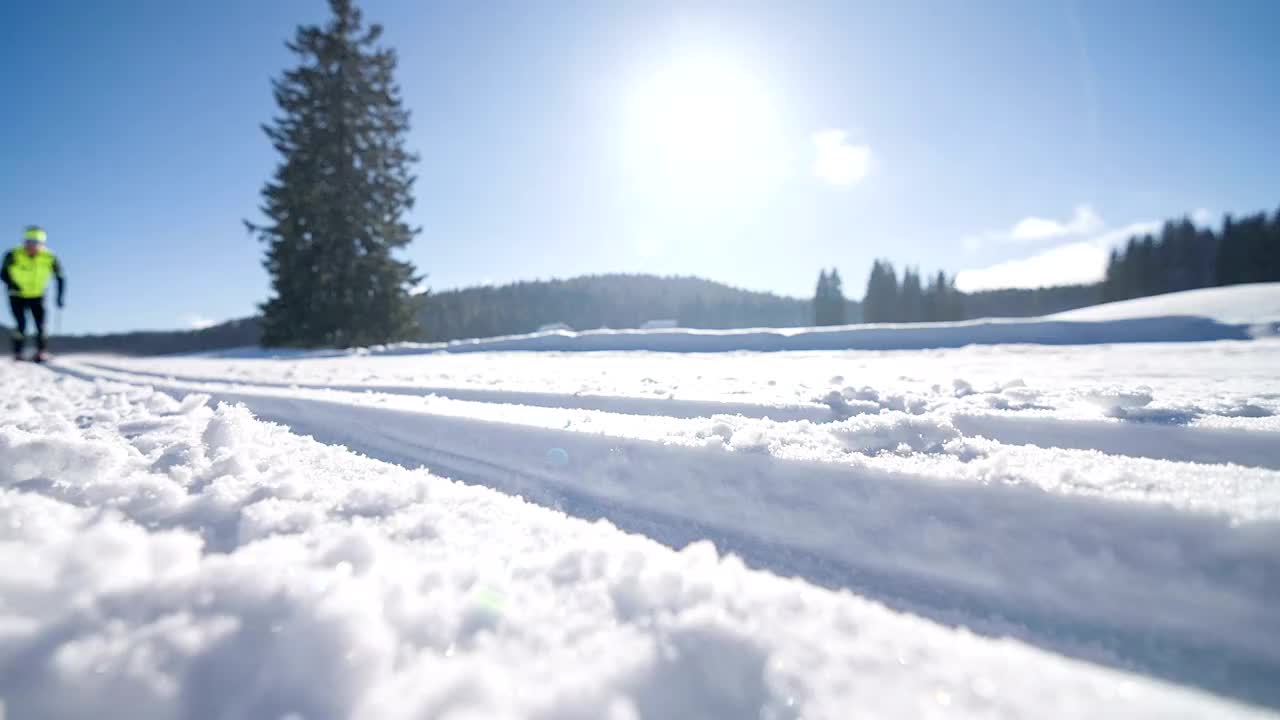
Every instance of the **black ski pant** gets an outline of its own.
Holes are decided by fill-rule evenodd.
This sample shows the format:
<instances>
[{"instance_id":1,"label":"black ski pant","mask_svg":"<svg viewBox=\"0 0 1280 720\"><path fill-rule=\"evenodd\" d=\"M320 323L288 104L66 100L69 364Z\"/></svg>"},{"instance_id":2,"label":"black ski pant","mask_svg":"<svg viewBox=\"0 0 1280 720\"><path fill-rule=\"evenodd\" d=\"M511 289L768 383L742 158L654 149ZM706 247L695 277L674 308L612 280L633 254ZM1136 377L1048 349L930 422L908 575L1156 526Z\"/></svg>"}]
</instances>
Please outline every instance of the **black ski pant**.
<instances>
[{"instance_id":1,"label":"black ski pant","mask_svg":"<svg viewBox=\"0 0 1280 720\"><path fill-rule=\"evenodd\" d=\"M45 326L45 309L43 297L33 298L23 298L13 295L9 295L10 305L15 321L15 328L13 334L13 349L15 356L21 354L25 344L26 334L26 315L29 310L35 325L36 333L37 350L41 352L46 351L47 341Z\"/></svg>"}]
</instances>

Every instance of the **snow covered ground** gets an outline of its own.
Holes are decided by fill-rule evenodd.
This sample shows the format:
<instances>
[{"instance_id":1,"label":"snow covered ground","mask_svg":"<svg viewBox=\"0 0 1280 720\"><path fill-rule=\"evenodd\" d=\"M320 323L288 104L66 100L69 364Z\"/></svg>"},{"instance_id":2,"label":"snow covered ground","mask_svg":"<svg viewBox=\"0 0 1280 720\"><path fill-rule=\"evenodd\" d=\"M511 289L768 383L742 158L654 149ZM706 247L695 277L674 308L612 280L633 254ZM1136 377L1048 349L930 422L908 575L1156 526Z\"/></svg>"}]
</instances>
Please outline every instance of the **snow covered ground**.
<instances>
[{"instance_id":1,"label":"snow covered ground","mask_svg":"<svg viewBox=\"0 0 1280 720\"><path fill-rule=\"evenodd\" d=\"M1180 717L1275 716L1280 701L1280 340L1110 345L986 345L930 350L685 354L655 352L338 354L277 359L66 357L47 367L0 366L0 716L184 718L516 718Z\"/></svg>"},{"instance_id":2,"label":"snow covered ground","mask_svg":"<svg viewBox=\"0 0 1280 720\"><path fill-rule=\"evenodd\" d=\"M0 694L11 717L90 717L107 705L133 717L516 717L831 717L947 714L1217 716L1279 706L1280 474L1280 342L1057 347L1013 346L920 352L741 354L483 354L278 360L69 358L50 368L6 366L0 440Z\"/></svg>"}]
</instances>

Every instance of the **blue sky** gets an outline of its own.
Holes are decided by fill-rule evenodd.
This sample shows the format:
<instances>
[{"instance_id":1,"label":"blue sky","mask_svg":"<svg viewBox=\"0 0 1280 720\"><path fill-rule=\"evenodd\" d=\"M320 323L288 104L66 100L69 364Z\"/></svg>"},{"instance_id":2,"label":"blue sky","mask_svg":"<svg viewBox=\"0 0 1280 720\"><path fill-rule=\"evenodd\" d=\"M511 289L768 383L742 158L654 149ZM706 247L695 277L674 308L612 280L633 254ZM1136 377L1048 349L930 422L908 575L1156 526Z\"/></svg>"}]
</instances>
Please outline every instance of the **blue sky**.
<instances>
[{"instance_id":1,"label":"blue sky","mask_svg":"<svg viewBox=\"0 0 1280 720\"><path fill-rule=\"evenodd\" d=\"M408 144L421 154L414 221L425 229L409 254L435 288L612 271L695 274L753 289L808 296L821 266L837 266L858 296L873 258L957 272L968 287L1076 280L1095 272L1108 244L1165 217L1194 213L1203 221L1280 206L1279 2L931 2L425 2L367 0L361 5L401 55L399 78L414 123ZM73 332L178 327L246 315L270 292L258 244L240 222L257 217L258 193L277 161L259 126L274 113L268 80L294 61L282 45L298 23L323 21L328 11L321 0L50 2L0 5L0 228L16 245L23 225L42 223L68 271L70 291L63 329Z\"/></svg>"}]
</instances>

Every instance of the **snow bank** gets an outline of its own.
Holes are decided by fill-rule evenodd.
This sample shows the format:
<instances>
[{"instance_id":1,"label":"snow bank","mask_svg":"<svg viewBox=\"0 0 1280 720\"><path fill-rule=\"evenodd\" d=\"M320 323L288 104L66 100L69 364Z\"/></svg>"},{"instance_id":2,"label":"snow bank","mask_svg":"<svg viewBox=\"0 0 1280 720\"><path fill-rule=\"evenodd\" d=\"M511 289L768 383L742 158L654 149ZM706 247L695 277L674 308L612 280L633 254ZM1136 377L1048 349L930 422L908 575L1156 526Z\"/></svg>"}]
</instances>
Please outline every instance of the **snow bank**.
<instances>
[{"instance_id":1,"label":"snow bank","mask_svg":"<svg viewBox=\"0 0 1280 720\"><path fill-rule=\"evenodd\" d=\"M1244 717L1259 714L1247 707L1145 677L1076 662L1012 641L991 640L896 612L859 598L750 570L703 541L676 552L603 523L587 524L501 494L374 461L297 436L197 393L180 401L147 388L71 379L32 366L0 366L5 403L0 428L0 708L12 718L615 718L845 718L853 707L871 716ZM910 442L919 431L904 423L894 433Z\"/></svg>"},{"instance_id":2,"label":"snow bank","mask_svg":"<svg viewBox=\"0 0 1280 720\"><path fill-rule=\"evenodd\" d=\"M648 351L677 353L748 351L761 352L839 350L851 349L870 350L949 348L977 344L1002 344L1025 343L1054 345L1151 342L1180 342L1250 339L1248 328L1192 315L1095 321L1037 320L982 320L961 322L896 325L868 325L831 328L729 330L723 331L683 329L667 330L602 330L579 332L556 332L431 344L408 343L369 349L370 354L387 355L444 352L454 353L512 351Z\"/></svg>"}]
</instances>

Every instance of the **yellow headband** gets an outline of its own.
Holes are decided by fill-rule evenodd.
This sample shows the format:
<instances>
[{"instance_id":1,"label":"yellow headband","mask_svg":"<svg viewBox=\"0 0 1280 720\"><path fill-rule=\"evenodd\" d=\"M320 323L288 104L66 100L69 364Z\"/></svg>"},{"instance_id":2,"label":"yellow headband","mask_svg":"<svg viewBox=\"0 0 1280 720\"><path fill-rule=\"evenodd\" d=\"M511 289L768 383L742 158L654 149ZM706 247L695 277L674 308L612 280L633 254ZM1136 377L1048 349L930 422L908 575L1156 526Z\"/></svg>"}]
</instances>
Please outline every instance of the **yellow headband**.
<instances>
[{"instance_id":1,"label":"yellow headband","mask_svg":"<svg viewBox=\"0 0 1280 720\"><path fill-rule=\"evenodd\" d=\"M29 228L24 231L23 238L24 242L29 242L33 241L43 244L47 241L47 234L45 230L38 228Z\"/></svg>"}]
</instances>

